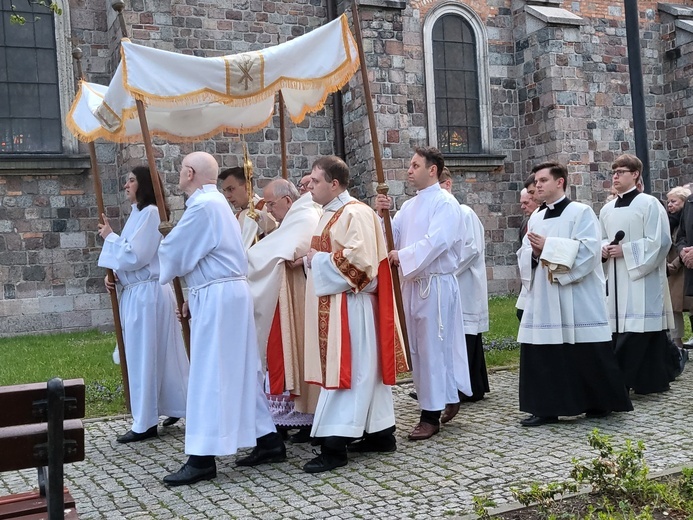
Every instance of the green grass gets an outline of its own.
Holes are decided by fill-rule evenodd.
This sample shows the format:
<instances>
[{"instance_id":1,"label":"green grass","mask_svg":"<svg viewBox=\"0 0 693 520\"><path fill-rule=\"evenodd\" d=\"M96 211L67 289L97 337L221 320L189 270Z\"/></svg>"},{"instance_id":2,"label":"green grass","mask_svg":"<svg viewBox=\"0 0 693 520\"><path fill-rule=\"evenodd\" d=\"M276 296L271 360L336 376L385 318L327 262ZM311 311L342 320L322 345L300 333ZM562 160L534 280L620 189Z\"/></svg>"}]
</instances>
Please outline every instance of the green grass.
<instances>
[{"instance_id":1,"label":"green grass","mask_svg":"<svg viewBox=\"0 0 693 520\"><path fill-rule=\"evenodd\" d=\"M87 387L86 398L86 417L100 417L126 413L119 367L112 362L112 352L116 342L114 334L90 331L36 336L21 336L10 338L0 338L0 386L45 381L55 377L64 379L83 378ZM486 360L489 367L518 365L519 359L519 350L515 340L517 333L518 321L515 315L515 296L492 297L489 301L490 319L490 331L484 335L484 342L490 349L486 351Z\"/></svg>"},{"instance_id":2,"label":"green grass","mask_svg":"<svg viewBox=\"0 0 693 520\"><path fill-rule=\"evenodd\" d=\"M515 304L517 300L517 295L509 295L505 296L497 296L489 298L490 330L484 335L485 355L488 367L502 367L519 365L519 345L516 341L519 322L516 316Z\"/></svg>"},{"instance_id":3,"label":"green grass","mask_svg":"<svg viewBox=\"0 0 693 520\"><path fill-rule=\"evenodd\" d=\"M21 336L9 338L0 338L0 385L10 385L46 381L54 377L65 379L82 378L87 386L86 407L86 417L97 417L125 413L125 408L120 371L120 367L112 362L112 352L115 345L115 334L95 331L83 332L33 336Z\"/></svg>"}]
</instances>

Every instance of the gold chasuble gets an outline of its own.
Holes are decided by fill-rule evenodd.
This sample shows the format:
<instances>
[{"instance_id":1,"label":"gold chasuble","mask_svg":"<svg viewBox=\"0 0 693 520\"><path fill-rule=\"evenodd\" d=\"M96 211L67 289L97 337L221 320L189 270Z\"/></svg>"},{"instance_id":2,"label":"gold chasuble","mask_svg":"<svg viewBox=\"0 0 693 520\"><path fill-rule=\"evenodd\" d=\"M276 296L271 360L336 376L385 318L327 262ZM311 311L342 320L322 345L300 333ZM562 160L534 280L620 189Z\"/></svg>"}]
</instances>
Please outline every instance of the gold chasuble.
<instances>
[{"instance_id":1,"label":"gold chasuble","mask_svg":"<svg viewBox=\"0 0 693 520\"><path fill-rule=\"evenodd\" d=\"M396 311L390 266L387 256L387 250L378 216L369 206L357 201L350 201L334 213L325 212L318 226L317 235L313 236L311 247L321 252L329 253L331 261L352 289L343 293L316 297L310 270L306 295L306 381L330 389L351 389L351 337L347 304L347 299L361 293L377 276L377 291L373 294L376 302L374 311L378 342L379 363L384 384L394 385L398 373L409 371L404 353L400 325Z\"/></svg>"}]
</instances>

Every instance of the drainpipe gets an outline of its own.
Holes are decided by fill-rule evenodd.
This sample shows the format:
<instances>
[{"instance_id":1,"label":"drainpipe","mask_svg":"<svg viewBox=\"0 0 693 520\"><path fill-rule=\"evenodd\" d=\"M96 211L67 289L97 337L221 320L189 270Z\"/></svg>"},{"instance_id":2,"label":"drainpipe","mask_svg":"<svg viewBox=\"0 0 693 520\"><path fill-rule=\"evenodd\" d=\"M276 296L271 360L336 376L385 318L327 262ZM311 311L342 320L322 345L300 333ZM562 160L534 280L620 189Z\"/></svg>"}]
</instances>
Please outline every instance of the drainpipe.
<instances>
[{"instance_id":1,"label":"drainpipe","mask_svg":"<svg viewBox=\"0 0 693 520\"><path fill-rule=\"evenodd\" d=\"M342 92L338 90L332 95L333 103L333 115L334 137L334 154L346 161L345 144L343 113L343 107ZM327 0L327 17L328 21L332 21L337 18L337 0Z\"/></svg>"},{"instance_id":2,"label":"drainpipe","mask_svg":"<svg viewBox=\"0 0 693 520\"><path fill-rule=\"evenodd\" d=\"M647 123L644 96L639 29L639 12L637 0L624 0L627 44L631 91L634 136L636 156L643 162L642 180L645 193L651 193L650 169L647 136Z\"/></svg>"}]
</instances>

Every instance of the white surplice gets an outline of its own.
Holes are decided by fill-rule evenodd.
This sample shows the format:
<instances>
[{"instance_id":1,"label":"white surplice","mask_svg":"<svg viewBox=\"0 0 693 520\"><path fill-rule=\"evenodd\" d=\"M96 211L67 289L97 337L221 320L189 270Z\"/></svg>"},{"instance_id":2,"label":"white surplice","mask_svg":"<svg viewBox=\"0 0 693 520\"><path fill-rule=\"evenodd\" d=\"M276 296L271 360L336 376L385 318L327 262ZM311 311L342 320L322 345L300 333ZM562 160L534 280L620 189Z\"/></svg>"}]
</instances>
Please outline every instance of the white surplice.
<instances>
[{"instance_id":1,"label":"white surplice","mask_svg":"<svg viewBox=\"0 0 693 520\"><path fill-rule=\"evenodd\" d=\"M157 207L151 204L140 210L133 204L131 213L120 236L112 232L106 237L98 262L99 266L114 270L122 287L119 297L119 307L122 326L128 373L131 407L133 418L132 431L142 433L157 424L159 416L184 417L188 380L189 364L185 350L180 326L175 316L175 298L170 285L160 286L158 249L161 238L158 228L160 219Z\"/></svg>"},{"instance_id":2,"label":"white surplice","mask_svg":"<svg viewBox=\"0 0 693 520\"><path fill-rule=\"evenodd\" d=\"M460 263L456 274L460 291L462 305L465 335L475 335L489 331L489 320L487 282L485 259L485 248L484 227L477 215L470 207L460 204L464 221L465 234Z\"/></svg>"},{"instance_id":3,"label":"white surplice","mask_svg":"<svg viewBox=\"0 0 693 520\"><path fill-rule=\"evenodd\" d=\"M601 250L599 224L596 216L590 207L584 204L571 201L558 217L545 219L546 208L533 212L528 224L528 231L546 237L544 250L558 249L568 241L578 242L578 252L569 272L554 276L555 284L549 281L547 268L540 263L533 269L532 248L526 235L517 253L520 275L527 292L524 311L518 335L518 342L537 345L586 343L611 341L611 333L607 317L604 276L601 266Z\"/></svg>"},{"instance_id":4,"label":"white surplice","mask_svg":"<svg viewBox=\"0 0 693 520\"><path fill-rule=\"evenodd\" d=\"M600 215L602 246L613 241L618 230L625 232L620 244L623 250L623 258L608 260L604 265L608 280L608 308L612 332L651 332L665 330L674 327L672 308L666 272L666 257L671 246L671 239L667 214L663 206L656 198L641 192L632 199L629 205L616 208L617 197L602 208ZM616 330L615 298L617 294L619 310L618 317L619 331ZM614 261L617 269L614 277ZM614 278L618 287L614 288Z\"/></svg>"},{"instance_id":5,"label":"white surplice","mask_svg":"<svg viewBox=\"0 0 693 520\"><path fill-rule=\"evenodd\" d=\"M462 237L466 234L459 204L437 183L418 192L415 197L405 202L392 220L395 248L399 253L400 268L403 276L402 293L412 363L413 377L421 409L430 411L443 410L447 404L459 402L458 390L470 396L471 390L463 322L459 319L463 312L456 274L462 255Z\"/></svg>"},{"instance_id":6,"label":"white surplice","mask_svg":"<svg viewBox=\"0 0 693 520\"><path fill-rule=\"evenodd\" d=\"M176 276L184 276L189 290L191 341L191 359L187 409L185 452L190 455L227 455L235 453L238 448L255 446L257 438L275 431L262 385L262 373L258 355L252 300L246 279L247 261L240 234L240 227L228 203L214 185L208 184L192 194L186 203L186 209L180 221L160 245L161 283L167 283Z\"/></svg>"},{"instance_id":7,"label":"white surplice","mask_svg":"<svg viewBox=\"0 0 693 520\"><path fill-rule=\"evenodd\" d=\"M321 388L312 428L311 436L318 437L336 436L358 438L364 434L377 432L395 425L395 419L391 388L383 383L378 355L379 338L376 325L378 321L376 293L379 279L375 277L360 291L354 294L352 286L336 266L333 259L334 253L318 252L313 256L307 279L306 305L312 305L317 312L317 297L347 292L348 327L351 343L351 388L335 390ZM314 235L320 235L336 211L354 199L345 191L322 208L324 212ZM375 244L375 235L368 236L369 232L380 233L379 229L364 226L360 239L370 244ZM340 219L349 219L349 211L373 211L366 206L358 204L348 206ZM305 322L313 327L317 338L317 318Z\"/></svg>"}]
</instances>

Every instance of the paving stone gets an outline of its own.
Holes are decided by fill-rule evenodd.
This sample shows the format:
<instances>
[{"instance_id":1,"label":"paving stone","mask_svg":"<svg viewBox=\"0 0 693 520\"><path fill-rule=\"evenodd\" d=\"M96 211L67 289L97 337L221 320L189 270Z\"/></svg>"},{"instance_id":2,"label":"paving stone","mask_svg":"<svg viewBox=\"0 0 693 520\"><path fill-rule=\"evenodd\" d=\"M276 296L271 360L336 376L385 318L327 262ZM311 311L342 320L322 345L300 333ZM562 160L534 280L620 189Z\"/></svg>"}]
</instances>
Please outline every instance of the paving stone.
<instances>
[{"instance_id":1,"label":"paving stone","mask_svg":"<svg viewBox=\"0 0 693 520\"><path fill-rule=\"evenodd\" d=\"M288 445L288 463L237 469L234 457L218 458L218 478L188 487L166 489L160 479L184 463L184 420L173 427L160 430L160 438L123 446L116 443L115 437L130 427L130 418L86 421L87 460L65 466L66 483L76 500L80 518L172 519L233 518L293 519L428 518L460 515L472 511L472 497L486 494L499 504L512 501L511 488L528 486L530 482L566 479L571 467L570 458L594 458L586 439L594 427L613 436L617 446L627 438L646 442L646 459L652 471L693 463L693 425L688 419L688 397L693 390L693 370L684 372L669 392L654 396L634 396L634 411L597 420L571 419L543 428L522 428L518 422L525 415L518 411L518 374L509 370L490 375L492 391L483 402L464 405L456 419L442 428L440 434L427 441L409 442L405 437L418 421L417 403L406 396L412 388L409 383L394 388L397 423L398 451L391 454L351 455L349 465L330 473L309 475L302 472L302 465L313 456L309 445ZM25 491L36 487L35 470L0 473L0 495Z\"/></svg>"}]
</instances>

